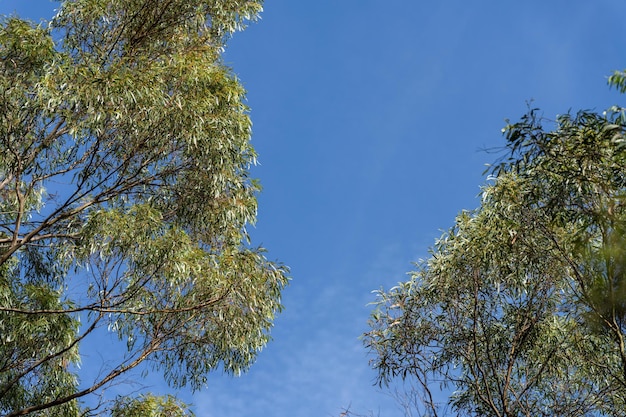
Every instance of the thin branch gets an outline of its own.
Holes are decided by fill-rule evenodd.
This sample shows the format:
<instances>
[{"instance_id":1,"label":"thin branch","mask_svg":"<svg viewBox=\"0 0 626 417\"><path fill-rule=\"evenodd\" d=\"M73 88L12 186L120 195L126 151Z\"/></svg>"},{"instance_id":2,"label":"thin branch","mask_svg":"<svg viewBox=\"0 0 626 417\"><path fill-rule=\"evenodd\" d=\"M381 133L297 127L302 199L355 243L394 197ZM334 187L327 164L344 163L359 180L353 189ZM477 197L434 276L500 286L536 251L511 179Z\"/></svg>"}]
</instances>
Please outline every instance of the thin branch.
<instances>
[{"instance_id":1,"label":"thin branch","mask_svg":"<svg viewBox=\"0 0 626 417\"><path fill-rule=\"evenodd\" d=\"M153 340L135 360L125 365L121 365L117 368L113 370L105 377L88 388L67 396L61 397L49 402L24 408L12 412L3 417L11 417L22 416L30 413L47 409L58 406L92 393L116 378L134 368L144 361L152 354L158 350L161 342L157 340Z\"/></svg>"},{"instance_id":2,"label":"thin branch","mask_svg":"<svg viewBox=\"0 0 626 417\"><path fill-rule=\"evenodd\" d=\"M23 377L32 372L42 364L62 355L74 347L83 339L95 329L98 322L99 322L103 315L101 313L83 334L74 340L67 346L59 351L46 356L36 361L29 367L15 375L13 379L7 383L4 389L0 391L0 399L10 390L10 388Z\"/></svg>"}]
</instances>

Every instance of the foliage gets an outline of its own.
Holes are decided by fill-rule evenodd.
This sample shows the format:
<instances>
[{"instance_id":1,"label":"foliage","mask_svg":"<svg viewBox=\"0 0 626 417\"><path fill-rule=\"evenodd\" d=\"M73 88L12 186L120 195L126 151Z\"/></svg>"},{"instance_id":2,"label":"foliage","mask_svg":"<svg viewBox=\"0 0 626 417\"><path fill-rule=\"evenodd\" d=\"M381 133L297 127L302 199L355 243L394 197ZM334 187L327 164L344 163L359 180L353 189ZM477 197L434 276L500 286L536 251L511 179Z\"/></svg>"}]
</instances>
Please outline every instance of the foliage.
<instances>
[{"instance_id":1,"label":"foliage","mask_svg":"<svg viewBox=\"0 0 626 417\"><path fill-rule=\"evenodd\" d=\"M264 249L251 247L245 226L255 223L258 183L248 174L257 157L250 143L251 126L242 86L219 56L229 36L261 12L261 0L76 0L63 2L48 28L14 17L4 19L0 26L0 307L0 414L9 416L26 414L70 416L85 412L77 400L101 390L142 361L161 372L172 386L202 387L209 372L219 368L234 375L247 369L268 340L274 315L281 309L280 294L286 282L286 268L264 258ZM117 354L117 362L107 360L100 376L92 381L78 381L79 347L87 338L102 337L103 331L115 334L122 344L108 353Z\"/></svg>"},{"instance_id":2,"label":"foliage","mask_svg":"<svg viewBox=\"0 0 626 417\"><path fill-rule=\"evenodd\" d=\"M189 412L186 406L177 401L174 397L170 396L162 397L158 397L151 395L143 395L138 398L124 397L119 397L112 410L111 417L192 417L193 413Z\"/></svg>"},{"instance_id":3,"label":"foliage","mask_svg":"<svg viewBox=\"0 0 626 417\"><path fill-rule=\"evenodd\" d=\"M614 72L610 77L609 75L608 81L609 85L618 89L621 93L625 93L626 91L626 71L614 71Z\"/></svg>"},{"instance_id":4,"label":"foliage","mask_svg":"<svg viewBox=\"0 0 626 417\"><path fill-rule=\"evenodd\" d=\"M624 269L626 165L625 124L622 108L613 108L601 115L587 112L559 117L553 130L545 130L536 110L530 110L519 122L505 127L508 154L493 167L489 185L484 186L480 208L460 213L453 228L437 240L430 259L419 263L411 279L388 291L378 291L377 309L373 312L365 342L374 354L373 364L382 385L397 377L418 382L423 415L443 415L448 405L456 415L525 416L620 415L626 411L626 355L624 339L626 332L626 289ZM447 400L443 400L444 392L452 392Z\"/></svg>"}]
</instances>

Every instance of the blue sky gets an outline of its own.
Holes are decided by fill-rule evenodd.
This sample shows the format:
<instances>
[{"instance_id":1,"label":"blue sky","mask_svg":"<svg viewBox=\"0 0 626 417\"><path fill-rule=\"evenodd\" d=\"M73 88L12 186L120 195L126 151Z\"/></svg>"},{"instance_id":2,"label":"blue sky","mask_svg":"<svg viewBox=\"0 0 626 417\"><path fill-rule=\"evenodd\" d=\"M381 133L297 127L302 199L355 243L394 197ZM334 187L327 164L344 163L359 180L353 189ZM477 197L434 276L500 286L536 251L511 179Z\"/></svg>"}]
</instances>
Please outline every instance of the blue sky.
<instances>
[{"instance_id":1,"label":"blue sky","mask_svg":"<svg viewBox=\"0 0 626 417\"><path fill-rule=\"evenodd\" d=\"M272 340L250 372L238 378L213 373L205 390L194 394L180 392L200 417L279 417L338 416L343 406L362 413L372 410L386 417L402 416L392 399L372 385L374 376L358 336L366 329L373 289L394 286L413 267L410 263L424 257L441 230L450 227L459 210L475 208L485 166L496 157L483 150L504 144L500 131L507 117L515 122L525 111L529 99L549 117L581 108L601 110L613 104L624 104L624 98L606 87L606 78L613 70L625 68L626 2L615 0L440 1L402 0L267 0L261 20L233 38L224 57L246 87L254 125L253 140L261 162L253 171L263 184L257 227L252 231L253 241L268 248L270 257L291 266L292 283L284 294L285 310L276 321ZM51 16L57 4L46 0L0 0L0 14L16 12L35 20ZM155 392L163 388L158 376L148 379Z\"/></svg>"}]
</instances>

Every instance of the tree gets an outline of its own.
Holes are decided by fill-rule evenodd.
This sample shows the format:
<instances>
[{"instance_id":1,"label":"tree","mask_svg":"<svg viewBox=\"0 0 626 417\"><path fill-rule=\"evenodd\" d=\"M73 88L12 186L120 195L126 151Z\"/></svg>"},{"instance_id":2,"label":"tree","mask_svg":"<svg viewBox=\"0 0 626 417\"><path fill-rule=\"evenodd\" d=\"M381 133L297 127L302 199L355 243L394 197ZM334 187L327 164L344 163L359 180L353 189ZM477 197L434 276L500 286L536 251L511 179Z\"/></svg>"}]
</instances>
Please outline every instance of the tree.
<instances>
[{"instance_id":1,"label":"tree","mask_svg":"<svg viewBox=\"0 0 626 417\"><path fill-rule=\"evenodd\" d=\"M623 415L626 411L626 280L624 275L626 226L626 117L623 109L615 107L602 114L586 112L558 117L553 130L543 128L544 121L533 108L519 122L506 126L507 153L491 170L490 182L484 187L479 209L460 213L453 228L437 241L429 259L419 263L410 280L387 291L381 290L364 341L374 354L372 365L378 372L380 385L398 377L416 382L421 400L420 414L432 416L443 415L448 406L458 415L528 416Z\"/></svg>"},{"instance_id":2,"label":"tree","mask_svg":"<svg viewBox=\"0 0 626 417\"><path fill-rule=\"evenodd\" d=\"M0 29L0 305L0 415L70 416L90 413L81 400L98 393L138 365L161 372L173 387L202 388L209 372L218 368L234 375L246 370L268 340L274 316L281 309L280 294L287 282L285 266L265 259L263 249L252 247L245 226L255 223L258 183L248 174L257 157L250 143L250 122L241 84L219 57L227 39L261 11L261 0L65 0L48 27L13 17L3 19ZM103 367L95 380L79 380L80 347L86 340L115 334L121 345L108 350L106 363L86 365Z\"/></svg>"}]
</instances>

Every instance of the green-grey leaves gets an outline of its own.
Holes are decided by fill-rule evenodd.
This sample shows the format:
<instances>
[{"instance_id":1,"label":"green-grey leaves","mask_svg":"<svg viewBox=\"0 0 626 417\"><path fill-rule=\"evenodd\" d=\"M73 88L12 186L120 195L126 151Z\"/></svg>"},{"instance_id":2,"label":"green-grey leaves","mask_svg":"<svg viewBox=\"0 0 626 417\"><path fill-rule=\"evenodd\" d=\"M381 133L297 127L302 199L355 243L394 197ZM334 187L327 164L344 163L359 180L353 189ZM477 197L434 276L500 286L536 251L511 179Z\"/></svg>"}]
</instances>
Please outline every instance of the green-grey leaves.
<instances>
[{"instance_id":1,"label":"green-grey leaves","mask_svg":"<svg viewBox=\"0 0 626 417\"><path fill-rule=\"evenodd\" d=\"M247 370L267 341L275 314L281 310L280 293L287 282L286 268L265 258L263 248L251 248L246 228L256 221L258 182L248 174L257 157L250 143L251 125L243 87L219 56L228 37L261 12L260 0L81 0L63 2L49 28L13 18L4 20L0 28L0 319L4 364L0 364L0 414L80 415L79 399L105 388L123 374L147 362L174 386L202 387L210 371L220 368L235 374ZM120 342L115 359L91 365L102 370L99 376L78 387L79 344L88 339L101 337L112 332ZM156 413L187 415L171 401L148 397L112 406L115 414L148 406Z\"/></svg>"}]
</instances>

